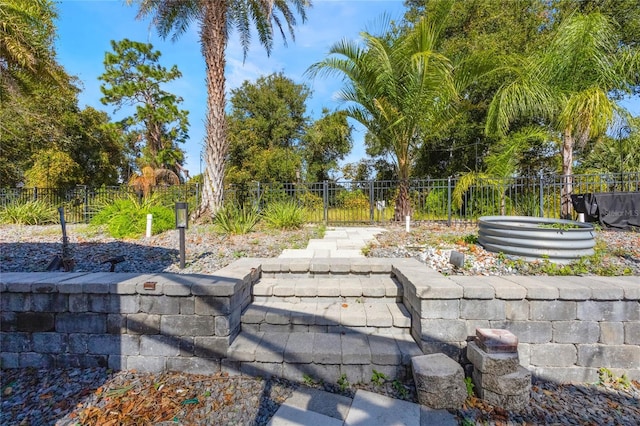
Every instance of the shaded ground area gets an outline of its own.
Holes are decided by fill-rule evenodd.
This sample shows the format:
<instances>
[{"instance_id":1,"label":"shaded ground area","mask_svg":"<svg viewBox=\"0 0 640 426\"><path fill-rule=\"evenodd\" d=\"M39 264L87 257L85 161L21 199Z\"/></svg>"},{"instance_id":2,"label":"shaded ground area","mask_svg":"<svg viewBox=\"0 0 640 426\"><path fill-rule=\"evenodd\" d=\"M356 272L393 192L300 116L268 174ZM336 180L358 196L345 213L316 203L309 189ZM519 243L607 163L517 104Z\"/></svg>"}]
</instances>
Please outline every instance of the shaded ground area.
<instances>
[{"instance_id":1,"label":"shaded ground area","mask_svg":"<svg viewBox=\"0 0 640 426\"><path fill-rule=\"evenodd\" d=\"M1 381L2 399L0 423L4 425L94 425L119 424L264 425L296 388L308 385L352 397L356 388L364 389L415 402L415 396L410 383L406 384L405 390L392 382L367 385L305 383L300 384L281 379L264 379L245 377L229 377L222 374L208 376L168 373L159 375L131 372L111 372L104 369L38 370L4 370ZM463 409L453 411L461 424L522 425L561 424L590 425L640 425L640 382L629 382L604 375L602 383L587 385L572 385L533 380L530 405L523 410L510 412L490 405L474 397L468 398Z\"/></svg>"}]
</instances>

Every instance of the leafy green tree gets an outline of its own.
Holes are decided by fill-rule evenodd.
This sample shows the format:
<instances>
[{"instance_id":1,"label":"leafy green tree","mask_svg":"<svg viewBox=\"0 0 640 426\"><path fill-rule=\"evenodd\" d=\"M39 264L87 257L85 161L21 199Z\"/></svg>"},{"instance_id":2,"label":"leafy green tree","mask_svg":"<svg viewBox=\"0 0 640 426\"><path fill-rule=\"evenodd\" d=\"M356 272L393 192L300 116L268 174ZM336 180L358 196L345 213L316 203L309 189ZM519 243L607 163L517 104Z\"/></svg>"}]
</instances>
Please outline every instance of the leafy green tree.
<instances>
[{"instance_id":1,"label":"leafy green tree","mask_svg":"<svg viewBox=\"0 0 640 426\"><path fill-rule=\"evenodd\" d=\"M230 146L228 158L227 183L244 184L251 181L270 182L293 182L299 174L302 160L299 152L300 142L308 123L305 103L310 93L307 85L297 84L280 73L258 78L256 82L245 81L240 87L231 91L231 110L228 118Z\"/></svg>"},{"instance_id":2,"label":"leafy green tree","mask_svg":"<svg viewBox=\"0 0 640 426\"><path fill-rule=\"evenodd\" d=\"M309 127L302 139L302 154L306 169L306 181L321 182L330 179L330 171L338 169L338 161L343 159L350 151L352 147L352 127L348 124L346 111L339 111L331 113L327 109L323 109L322 116Z\"/></svg>"},{"instance_id":3,"label":"leafy green tree","mask_svg":"<svg viewBox=\"0 0 640 426\"><path fill-rule=\"evenodd\" d=\"M138 170L148 166L156 169L163 168L171 170L178 176L183 172L184 152L179 146L188 139L188 111L178 109L183 99L166 91L160 87L182 76L176 65L168 69L158 63L162 53L153 50L153 45L124 39L118 42L110 41L113 51L105 54L105 72L98 78L105 83L100 87L104 96L101 100L104 105L113 104L116 112L124 106L135 106L135 112L121 121L124 131L137 136L134 151Z\"/></svg>"},{"instance_id":4,"label":"leafy green tree","mask_svg":"<svg viewBox=\"0 0 640 426\"><path fill-rule=\"evenodd\" d=\"M305 8L310 6L310 0L231 0L224 2L216 2L204 0L177 1L173 0L127 0L139 4L139 17L150 16L160 35L165 37L172 33L174 38L182 35L193 21L198 22L200 29L200 42L206 65L207 101L205 156L206 165L202 200L198 214L212 216L222 207L225 164L229 144L228 140L225 109L225 53L229 33L233 30L237 30L246 56L251 38L251 25L255 24L259 41L270 53L273 43L274 29L278 29L284 38L284 25L293 37L293 28L296 24L295 11L305 20Z\"/></svg>"},{"instance_id":5,"label":"leafy green tree","mask_svg":"<svg viewBox=\"0 0 640 426\"><path fill-rule=\"evenodd\" d=\"M587 15L573 15L561 24L551 42L543 52L524 57L518 65L510 68L511 73L496 93L489 109L486 132L505 135L512 124L523 117L543 120L562 140L562 173L564 177L562 196L562 217L571 217L570 195L572 191L573 151L576 145L583 147L587 142L603 135L614 121L615 112L622 110L610 93L630 90L630 83L637 72L638 54L620 47L619 36L609 18L599 13L594 13Z\"/></svg>"},{"instance_id":6,"label":"leafy green tree","mask_svg":"<svg viewBox=\"0 0 640 426\"><path fill-rule=\"evenodd\" d=\"M25 183L25 174L43 154L47 150L66 153L80 169L80 173L59 170L74 179L64 185L74 185L80 184L93 186L114 185L125 175L123 168L124 164L122 135L109 121L107 114L88 107L83 110L78 109L77 90L74 84L75 80L61 71L59 75L59 84L54 85L44 82L34 84L29 93L15 93L0 105L0 122L4 128L1 136L0 163L0 182L3 187ZM60 165L72 163L63 161ZM47 180L39 179L41 184Z\"/></svg>"},{"instance_id":7,"label":"leafy green tree","mask_svg":"<svg viewBox=\"0 0 640 426\"><path fill-rule=\"evenodd\" d=\"M69 154L54 148L40 151L34 154L34 160L33 165L25 174L26 181L25 184L28 187L51 188L66 188L71 187L78 182L81 169L79 165L73 160Z\"/></svg>"},{"instance_id":8,"label":"leafy green tree","mask_svg":"<svg viewBox=\"0 0 640 426\"><path fill-rule=\"evenodd\" d=\"M636 172L640 170L640 118L635 117L629 121L629 126L624 128L620 129L616 138L605 136L603 142L591 147L577 168L580 173L615 173Z\"/></svg>"},{"instance_id":9,"label":"leafy green tree","mask_svg":"<svg viewBox=\"0 0 640 426\"><path fill-rule=\"evenodd\" d=\"M81 110L68 112L64 117L65 136L59 141L60 147L65 150L79 167L82 174L76 183L93 187L98 187L104 185L114 185L128 177L124 141L125 137L120 127L115 123L110 122L108 114L90 107Z\"/></svg>"},{"instance_id":10,"label":"leafy green tree","mask_svg":"<svg viewBox=\"0 0 640 426\"><path fill-rule=\"evenodd\" d=\"M457 97L451 62L437 50L448 14L451 6L450 2L440 2L434 13L420 19L415 25L399 35L388 33L378 36L365 32L361 34L362 44L345 40L333 45L330 49L328 58L311 66L308 71L313 77L319 74L344 77L346 84L340 94L341 99L350 103L346 108L347 114L365 126L378 153L391 153L395 161L400 183L394 216L396 220L401 220L410 213L409 180L416 151L421 142L421 135L437 127Z\"/></svg>"},{"instance_id":11,"label":"leafy green tree","mask_svg":"<svg viewBox=\"0 0 640 426\"><path fill-rule=\"evenodd\" d=\"M54 21L57 17L53 0L3 0L0 4L0 101L5 102L8 95L17 91L28 91L35 82L43 80L54 82L59 69L55 61L55 56L52 48L55 34Z\"/></svg>"},{"instance_id":12,"label":"leafy green tree","mask_svg":"<svg viewBox=\"0 0 640 426\"><path fill-rule=\"evenodd\" d=\"M485 73L498 65L496 59L513 54L524 54L535 51L549 39L551 29L549 25L552 14L547 13L546 3L539 0L467 0L453 2L452 10L443 32L439 51L452 61L459 80L471 63L475 67L474 74L485 72L483 78L469 80L460 90L460 98L455 115L442 124L442 130L424 135L424 140L416 159L415 174L422 177L447 177L470 171L481 171L484 167L483 162L491 147L499 142L500 138L485 134L485 124L488 107L495 92L503 82L501 74ZM438 7L438 2L431 0L407 0L405 19L409 22L415 22L421 17L429 14ZM513 123L515 132L531 123Z\"/></svg>"}]
</instances>

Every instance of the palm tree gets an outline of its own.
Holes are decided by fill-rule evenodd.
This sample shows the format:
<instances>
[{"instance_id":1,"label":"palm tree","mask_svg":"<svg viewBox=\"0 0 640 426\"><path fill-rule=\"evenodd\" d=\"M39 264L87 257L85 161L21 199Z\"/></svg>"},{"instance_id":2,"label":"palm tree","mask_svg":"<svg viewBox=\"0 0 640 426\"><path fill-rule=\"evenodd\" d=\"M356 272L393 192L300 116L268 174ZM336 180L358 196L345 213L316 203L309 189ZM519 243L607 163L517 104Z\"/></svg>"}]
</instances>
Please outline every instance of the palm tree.
<instances>
[{"instance_id":1,"label":"palm tree","mask_svg":"<svg viewBox=\"0 0 640 426\"><path fill-rule=\"evenodd\" d=\"M397 221L410 214L409 191L409 180L414 157L424 132L434 128L450 108L457 95L453 77L453 67L449 60L437 52L441 34L451 7L451 2L441 2L435 13L424 18L398 36L388 33L378 36L365 32L361 33L363 47L357 42L345 40L332 45L327 58L311 66L308 70L309 75L336 75L344 78L345 86L339 94L341 100L350 104L345 108L348 115L363 125L367 130L371 148L381 153L391 153L394 157L400 183L394 216Z\"/></svg>"},{"instance_id":2,"label":"palm tree","mask_svg":"<svg viewBox=\"0 0 640 426\"><path fill-rule=\"evenodd\" d=\"M509 68L511 76L496 92L489 109L486 129L487 133L504 135L513 121L524 118L545 122L549 128L561 141L563 186L562 193L562 216L569 219L571 215L571 205L573 154L574 145L584 146L587 142L603 135L614 121L616 113L622 109L614 100L612 93L630 90L634 73L638 66L638 54L620 47L616 30L608 18L599 12L587 15L574 15L560 25L557 33L547 49L540 54L521 59L518 65Z\"/></svg>"},{"instance_id":3,"label":"palm tree","mask_svg":"<svg viewBox=\"0 0 640 426\"><path fill-rule=\"evenodd\" d=\"M229 32L234 29L238 31L245 55L250 44L251 24L255 24L259 40L269 54L273 45L274 25L285 39L284 25L292 37L296 20L292 7L301 17L304 22L306 18L305 9L311 5L310 0L134 0L127 1L139 4L139 17L150 16L161 37L166 37L173 33L174 40L184 33L192 22L197 22L200 27L200 42L205 61L208 99L207 104L205 154L206 165L202 201L197 214L212 217L223 204L223 183L228 142L225 112L225 53Z\"/></svg>"},{"instance_id":4,"label":"palm tree","mask_svg":"<svg viewBox=\"0 0 640 426\"><path fill-rule=\"evenodd\" d=\"M17 90L26 91L33 81L54 80L58 67L55 63L52 47L55 30L53 22L56 17L53 0L3 0L0 4L0 99Z\"/></svg>"}]
</instances>

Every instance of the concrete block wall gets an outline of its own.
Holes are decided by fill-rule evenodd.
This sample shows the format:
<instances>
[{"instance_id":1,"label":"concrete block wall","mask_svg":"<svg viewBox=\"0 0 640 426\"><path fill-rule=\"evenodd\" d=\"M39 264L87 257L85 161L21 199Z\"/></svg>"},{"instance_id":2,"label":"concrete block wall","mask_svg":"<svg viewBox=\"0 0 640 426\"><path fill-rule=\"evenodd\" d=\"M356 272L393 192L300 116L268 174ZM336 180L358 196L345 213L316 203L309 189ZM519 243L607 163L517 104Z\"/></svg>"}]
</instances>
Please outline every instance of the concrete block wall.
<instances>
[{"instance_id":1,"label":"concrete block wall","mask_svg":"<svg viewBox=\"0 0 640 426\"><path fill-rule=\"evenodd\" d=\"M599 368L606 367L617 375L623 374L640 381L640 280L636 277L445 277L414 259L346 259L328 260L241 259L212 275L81 273L3 273L0 277L0 360L2 368L69 366L108 366L115 369L135 369L145 371L169 370L205 373L223 368L227 349L239 331L241 311L251 302L251 288L263 276L297 278L314 274L359 275L392 274L402 285L402 300L411 316L411 334L425 354L442 352L464 363L466 345L478 327L508 329L517 336L520 362L537 376L559 381L594 382ZM155 283L154 290L144 283Z\"/></svg>"},{"instance_id":2,"label":"concrete block wall","mask_svg":"<svg viewBox=\"0 0 640 426\"><path fill-rule=\"evenodd\" d=\"M243 259L211 275L92 273L3 273L0 279L0 360L2 368L94 367L101 366L116 369L135 369L139 371L180 371L202 373L219 371L229 346L239 331L241 312L251 302L251 286L260 278L260 262L254 259Z\"/></svg>"},{"instance_id":3,"label":"concrete block wall","mask_svg":"<svg viewBox=\"0 0 640 426\"><path fill-rule=\"evenodd\" d=\"M547 277L511 276L497 277L443 276L434 271L426 270L418 261L406 260L401 263L394 263L393 272L404 287L404 302L412 317L412 334L425 354L443 352L464 363L466 343L474 336L476 327L508 329L518 337L520 362L536 376L563 382L593 382L598 379L598 368L605 367L617 375L625 374L631 379L640 379L640 279L636 277Z\"/></svg>"}]
</instances>

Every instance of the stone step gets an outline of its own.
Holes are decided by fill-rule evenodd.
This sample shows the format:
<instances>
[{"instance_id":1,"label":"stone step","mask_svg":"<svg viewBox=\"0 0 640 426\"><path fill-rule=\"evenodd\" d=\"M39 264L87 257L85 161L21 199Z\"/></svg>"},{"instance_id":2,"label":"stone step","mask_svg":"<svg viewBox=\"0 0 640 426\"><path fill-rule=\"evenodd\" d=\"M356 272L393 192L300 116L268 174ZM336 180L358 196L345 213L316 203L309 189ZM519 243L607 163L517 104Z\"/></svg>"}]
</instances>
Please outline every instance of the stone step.
<instances>
[{"instance_id":1,"label":"stone step","mask_svg":"<svg viewBox=\"0 0 640 426\"><path fill-rule=\"evenodd\" d=\"M286 333L270 332L251 332L243 331L235 339L228 351L228 357L224 362L224 369L231 374L239 374L268 377L275 376L301 382L308 380L320 380L330 383L336 383L343 374L350 383L368 383L377 376L383 375L387 380L406 379L411 373L411 358L423 354L411 336L407 335L370 335L358 333L321 333L299 332Z\"/></svg>"},{"instance_id":2,"label":"stone step","mask_svg":"<svg viewBox=\"0 0 640 426\"><path fill-rule=\"evenodd\" d=\"M332 302L321 301L293 303L269 300L265 302L255 302L249 305L242 314L241 321L242 330L256 332L282 332L352 333L371 334L410 334L411 318L409 313L402 303L391 302L387 303L367 303L351 302L338 300L334 297Z\"/></svg>"},{"instance_id":3,"label":"stone step","mask_svg":"<svg viewBox=\"0 0 640 426\"><path fill-rule=\"evenodd\" d=\"M400 302L403 293L401 284L389 275L379 274L365 277L351 276L339 277L323 274L312 277L287 277L263 278L253 286L254 301L265 301L272 297L274 300L291 302L312 300L325 302L335 301L337 297L347 298L365 303L376 303Z\"/></svg>"}]
</instances>

